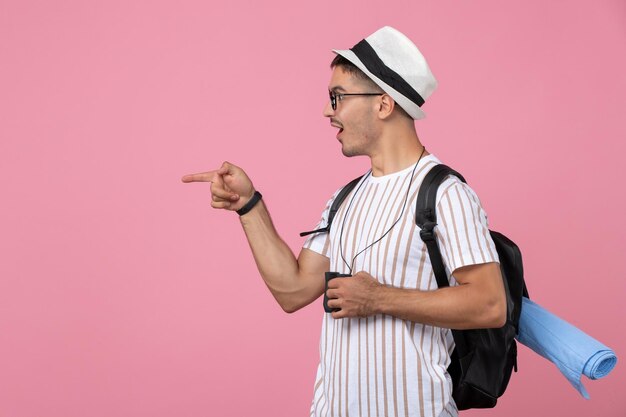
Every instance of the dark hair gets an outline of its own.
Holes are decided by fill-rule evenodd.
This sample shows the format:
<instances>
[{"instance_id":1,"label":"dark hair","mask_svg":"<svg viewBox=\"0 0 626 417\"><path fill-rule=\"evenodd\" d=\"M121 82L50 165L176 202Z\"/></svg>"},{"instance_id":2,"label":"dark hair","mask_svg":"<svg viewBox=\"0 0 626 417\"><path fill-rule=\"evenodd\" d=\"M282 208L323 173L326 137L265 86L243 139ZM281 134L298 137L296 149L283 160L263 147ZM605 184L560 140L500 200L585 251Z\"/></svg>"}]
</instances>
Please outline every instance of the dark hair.
<instances>
[{"instance_id":1,"label":"dark hair","mask_svg":"<svg viewBox=\"0 0 626 417\"><path fill-rule=\"evenodd\" d=\"M370 86L369 87L375 89L372 91L378 91L383 92L382 88L379 86L361 70L350 61L341 55L337 54L330 64L330 68L333 69L336 67L341 67L342 69L358 79L363 81ZM412 120L412 118L401 106L396 103L396 105L394 109L398 110L400 114Z\"/></svg>"},{"instance_id":2,"label":"dark hair","mask_svg":"<svg viewBox=\"0 0 626 417\"><path fill-rule=\"evenodd\" d=\"M365 81L373 87L382 92L382 89L375 83L361 70L350 61L341 55L336 55L330 65L331 69L337 66L341 67L342 69L358 79Z\"/></svg>"}]
</instances>

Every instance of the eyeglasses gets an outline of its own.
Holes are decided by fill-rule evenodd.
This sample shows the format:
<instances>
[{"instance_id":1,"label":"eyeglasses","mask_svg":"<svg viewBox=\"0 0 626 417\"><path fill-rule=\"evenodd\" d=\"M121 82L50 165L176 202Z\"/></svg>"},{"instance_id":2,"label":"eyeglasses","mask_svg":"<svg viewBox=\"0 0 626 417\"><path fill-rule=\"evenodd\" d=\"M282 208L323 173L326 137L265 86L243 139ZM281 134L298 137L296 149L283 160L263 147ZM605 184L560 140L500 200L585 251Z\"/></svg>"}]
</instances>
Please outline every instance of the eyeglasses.
<instances>
[{"instance_id":1,"label":"eyeglasses","mask_svg":"<svg viewBox=\"0 0 626 417\"><path fill-rule=\"evenodd\" d=\"M329 91L329 95L332 109L335 110L337 109L337 100L341 101L346 96L377 96L386 94L384 93L341 93L337 94L331 91Z\"/></svg>"}]
</instances>

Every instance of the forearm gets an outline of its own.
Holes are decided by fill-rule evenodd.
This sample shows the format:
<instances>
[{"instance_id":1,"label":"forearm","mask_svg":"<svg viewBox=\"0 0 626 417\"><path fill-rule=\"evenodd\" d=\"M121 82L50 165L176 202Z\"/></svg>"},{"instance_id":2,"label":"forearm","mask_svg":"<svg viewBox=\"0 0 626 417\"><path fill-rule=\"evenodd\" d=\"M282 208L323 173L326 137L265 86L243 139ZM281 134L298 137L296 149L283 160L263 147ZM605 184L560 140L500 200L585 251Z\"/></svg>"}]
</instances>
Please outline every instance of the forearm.
<instances>
[{"instance_id":1,"label":"forearm","mask_svg":"<svg viewBox=\"0 0 626 417\"><path fill-rule=\"evenodd\" d=\"M381 286L376 297L376 312L390 315L407 320L446 328L461 329L500 327L504 324L506 313L506 304L502 287L489 283L483 284L470 283L428 291L424 291ZM490 268L496 268L498 264L494 264Z\"/></svg>"},{"instance_id":2,"label":"forearm","mask_svg":"<svg viewBox=\"0 0 626 417\"><path fill-rule=\"evenodd\" d=\"M239 218L248 241L258 269L267 286L280 305L287 311L293 309L293 295L300 291L299 268L298 262L292 251L278 234L273 224L269 213L262 199L251 211Z\"/></svg>"},{"instance_id":3,"label":"forearm","mask_svg":"<svg viewBox=\"0 0 626 417\"><path fill-rule=\"evenodd\" d=\"M242 169L228 162L224 162L221 167L217 170L183 176L182 181L186 183L195 182L211 182L211 208L240 212L246 207L240 219L258 268L266 284L283 309L288 312L293 312L313 301L323 293L324 285L324 273L330 267L328 258L304 248L297 259L291 250L278 234L271 220L268 210L262 200L250 203L256 194L251 180ZM247 211L246 204L252 204L252 209Z\"/></svg>"}]
</instances>

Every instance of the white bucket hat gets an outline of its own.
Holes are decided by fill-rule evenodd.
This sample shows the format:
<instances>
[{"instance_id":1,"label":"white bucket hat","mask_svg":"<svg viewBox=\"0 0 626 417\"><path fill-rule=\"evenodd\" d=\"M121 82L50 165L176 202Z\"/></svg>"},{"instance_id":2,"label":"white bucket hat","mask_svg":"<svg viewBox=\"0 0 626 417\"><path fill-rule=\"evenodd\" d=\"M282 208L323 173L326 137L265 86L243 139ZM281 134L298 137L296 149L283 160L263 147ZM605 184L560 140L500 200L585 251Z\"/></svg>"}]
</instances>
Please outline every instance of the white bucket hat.
<instances>
[{"instance_id":1,"label":"white bucket hat","mask_svg":"<svg viewBox=\"0 0 626 417\"><path fill-rule=\"evenodd\" d=\"M349 50L333 50L333 52L344 57L362 71L388 94L414 119L423 119L426 115L420 108L436 88L437 83L424 57L414 43L402 33L391 27L385 26L358 43Z\"/></svg>"}]
</instances>

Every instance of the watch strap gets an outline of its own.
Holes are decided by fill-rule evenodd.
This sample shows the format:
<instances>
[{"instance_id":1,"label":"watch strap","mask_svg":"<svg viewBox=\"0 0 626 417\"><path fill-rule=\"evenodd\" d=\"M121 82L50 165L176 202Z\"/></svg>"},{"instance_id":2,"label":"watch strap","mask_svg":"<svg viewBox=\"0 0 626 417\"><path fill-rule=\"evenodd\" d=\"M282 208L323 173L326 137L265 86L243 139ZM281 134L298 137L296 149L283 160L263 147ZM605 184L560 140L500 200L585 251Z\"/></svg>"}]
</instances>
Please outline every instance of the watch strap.
<instances>
[{"instance_id":1,"label":"watch strap","mask_svg":"<svg viewBox=\"0 0 626 417\"><path fill-rule=\"evenodd\" d=\"M239 216L241 216L249 212L262 198L261 192L255 191L254 195L252 197L243 207L236 211Z\"/></svg>"}]
</instances>

